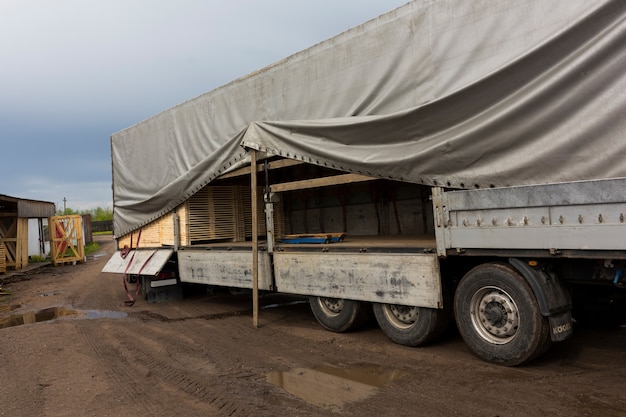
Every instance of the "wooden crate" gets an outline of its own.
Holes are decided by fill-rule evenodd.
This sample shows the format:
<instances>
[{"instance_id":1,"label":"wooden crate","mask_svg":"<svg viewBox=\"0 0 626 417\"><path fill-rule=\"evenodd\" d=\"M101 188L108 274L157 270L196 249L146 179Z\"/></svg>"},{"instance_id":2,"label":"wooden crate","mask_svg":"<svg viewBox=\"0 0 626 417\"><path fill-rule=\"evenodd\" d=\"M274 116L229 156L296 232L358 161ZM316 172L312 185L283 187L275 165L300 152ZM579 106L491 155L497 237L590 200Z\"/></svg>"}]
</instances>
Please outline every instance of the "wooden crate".
<instances>
[{"instance_id":1,"label":"wooden crate","mask_svg":"<svg viewBox=\"0 0 626 417\"><path fill-rule=\"evenodd\" d=\"M54 216L49 218L51 257L52 263L56 266L67 263L84 262L85 257L84 250L84 242L82 226L82 215L65 215L63 216Z\"/></svg>"}]
</instances>

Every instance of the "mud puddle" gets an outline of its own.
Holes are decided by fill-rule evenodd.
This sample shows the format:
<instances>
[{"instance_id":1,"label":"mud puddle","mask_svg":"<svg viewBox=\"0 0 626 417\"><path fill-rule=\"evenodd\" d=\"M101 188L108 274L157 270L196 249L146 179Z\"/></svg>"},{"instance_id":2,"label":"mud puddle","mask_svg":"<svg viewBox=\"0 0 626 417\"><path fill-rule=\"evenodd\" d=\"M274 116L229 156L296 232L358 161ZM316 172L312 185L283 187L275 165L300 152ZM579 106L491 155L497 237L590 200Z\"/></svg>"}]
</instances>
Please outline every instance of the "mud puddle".
<instances>
[{"instance_id":1,"label":"mud puddle","mask_svg":"<svg viewBox=\"0 0 626 417\"><path fill-rule=\"evenodd\" d=\"M340 408L349 403L361 401L375 394L379 388L390 384L395 380L405 375L404 372L377 365L363 364L347 368L339 368L328 366L319 367L310 369L306 368L298 368L285 372L275 371L267 375L267 381L302 399L308 403L323 407Z\"/></svg>"},{"instance_id":2,"label":"mud puddle","mask_svg":"<svg viewBox=\"0 0 626 417\"><path fill-rule=\"evenodd\" d=\"M126 318L128 313L112 311L88 310L77 310L66 307L51 307L48 308L17 313L12 314L5 317L0 317L0 329L22 325L69 318L84 319L115 318ZM18 305L1 306L0 313L8 312L17 310L23 306Z\"/></svg>"}]
</instances>

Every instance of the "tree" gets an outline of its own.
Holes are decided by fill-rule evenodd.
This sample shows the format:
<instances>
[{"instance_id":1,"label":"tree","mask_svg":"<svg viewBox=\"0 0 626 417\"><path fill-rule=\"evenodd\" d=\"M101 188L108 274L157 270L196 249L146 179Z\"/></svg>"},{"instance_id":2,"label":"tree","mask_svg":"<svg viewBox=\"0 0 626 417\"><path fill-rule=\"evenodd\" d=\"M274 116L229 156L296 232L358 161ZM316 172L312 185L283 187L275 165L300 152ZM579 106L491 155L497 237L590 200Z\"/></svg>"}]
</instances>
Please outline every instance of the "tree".
<instances>
[{"instance_id":1,"label":"tree","mask_svg":"<svg viewBox=\"0 0 626 417\"><path fill-rule=\"evenodd\" d=\"M57 210L56 215L66 215L81 214L76 210L74 210L68 207L67 207L63 210Z\"/></svg>"},{"instance_id":2,"label":"tree","mask_svg":"<svg viewBox=\"0 0 626 417\"><path fill-rule=\"evenodd\" d=\"M108 207L103 208L98 206L96 209L84 210L80 214L90 214L92 218L92 221L105 221L112 220L113 216L112 208Z\"/></svg>"},{"instance_id":3,"label":"tree","mask_svg":"<svg viewBox=\"0 0 626 417\"><path fill-rule=\"evenodd\" d=\"M68 207L63 210L58 210L55 215L65 215L82 214L80 215L90 214L92 221L105 221L112 220L113 216L112 208L108 207L102 208L103 207L98 207L94 209L83 210L79 212L79 211Z\"/></svg>"}]
</instances>

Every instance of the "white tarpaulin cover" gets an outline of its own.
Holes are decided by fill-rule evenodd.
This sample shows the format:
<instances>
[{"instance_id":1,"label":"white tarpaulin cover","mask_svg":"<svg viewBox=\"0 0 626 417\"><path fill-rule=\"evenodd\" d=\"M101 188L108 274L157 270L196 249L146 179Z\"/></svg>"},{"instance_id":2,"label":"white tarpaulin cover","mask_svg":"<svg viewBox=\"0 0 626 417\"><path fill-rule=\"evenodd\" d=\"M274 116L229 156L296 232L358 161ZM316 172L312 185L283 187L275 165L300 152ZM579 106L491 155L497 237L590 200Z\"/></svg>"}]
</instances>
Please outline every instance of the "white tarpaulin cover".
<instances>
[{"instance_id":1,"label":"white tarpaulin cover","mask_svg":"<svg viewBox=\"0 0 626 417\"><path fill-rule=\"evenodd\" d=\"M119 237L167 213L212 180L246 157L246 147L347 171L417 183L465 188L532 184L626 176L626 139L626 0L472 0L417 0L277 63L175 107L111 136L115 233Z\"/></svg>"}]
</instances>

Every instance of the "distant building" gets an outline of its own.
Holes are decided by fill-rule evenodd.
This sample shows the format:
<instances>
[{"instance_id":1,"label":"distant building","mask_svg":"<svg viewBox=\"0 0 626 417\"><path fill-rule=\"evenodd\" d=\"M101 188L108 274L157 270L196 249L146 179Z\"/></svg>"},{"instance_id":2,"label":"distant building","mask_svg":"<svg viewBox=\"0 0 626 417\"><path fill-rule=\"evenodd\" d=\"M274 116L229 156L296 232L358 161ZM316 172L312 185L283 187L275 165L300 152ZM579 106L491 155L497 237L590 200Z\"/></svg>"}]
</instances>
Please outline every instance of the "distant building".
<instances>
[{"instance_id":1,"label":"distant building","mask_svg":"<svg viewBox=\"0 0 626 417\"><path fill-rule=\"evenodd\" d=\"M28 265L29 255L36 255L45 256L49 250L49 239L46 235L48 217L55 216L55 204L50 202L23 199L0 194L0 273L7 269L21 269Z\"/></svg>"}]
</instances>

